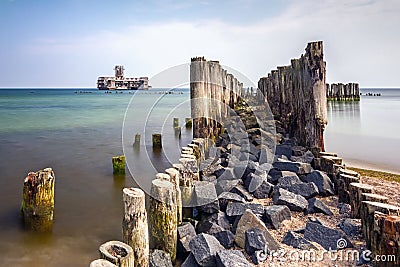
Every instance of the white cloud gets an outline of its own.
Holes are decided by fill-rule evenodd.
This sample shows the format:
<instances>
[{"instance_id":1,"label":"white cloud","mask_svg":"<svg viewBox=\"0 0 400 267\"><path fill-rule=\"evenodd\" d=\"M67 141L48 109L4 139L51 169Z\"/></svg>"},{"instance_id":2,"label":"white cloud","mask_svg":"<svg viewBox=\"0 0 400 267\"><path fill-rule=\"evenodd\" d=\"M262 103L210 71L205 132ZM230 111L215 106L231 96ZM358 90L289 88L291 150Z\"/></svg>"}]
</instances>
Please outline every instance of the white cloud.
<instances>
[{"instance_id":1,"label":"white cloud","mask_svg":"<svg viewBox=\"0 0 400 267\"><path fill-rule=\"evenodd\" d=\"M124 64L128 75L153 75L171 66L189 62L191 57L203 55L208 59L218 60L223 64L239 70L257 83L258 78L280 65L290 64L290 58L297 58L304 50L308 41L323 40L325 44L325 57L327 61L329 82L350 81L360 82L361 86L399 86L397 74L397 63L400 58L398 30L400 26L399 14L400 6L397 1L296 1L277 17L262 19L252 25L240 26L226 23L219 20L185 21L170 21L162 23L129 26L122 30L113 32L101 32L83 38L71 40L41 40L27 46L25 52L27 56L47 57L52 58L58 63L63 60L65 70L88 86L93 86L97 75L112 74L113 64ZM54 82L62 76L54 70Z\"/></svg>"}]
</instances>

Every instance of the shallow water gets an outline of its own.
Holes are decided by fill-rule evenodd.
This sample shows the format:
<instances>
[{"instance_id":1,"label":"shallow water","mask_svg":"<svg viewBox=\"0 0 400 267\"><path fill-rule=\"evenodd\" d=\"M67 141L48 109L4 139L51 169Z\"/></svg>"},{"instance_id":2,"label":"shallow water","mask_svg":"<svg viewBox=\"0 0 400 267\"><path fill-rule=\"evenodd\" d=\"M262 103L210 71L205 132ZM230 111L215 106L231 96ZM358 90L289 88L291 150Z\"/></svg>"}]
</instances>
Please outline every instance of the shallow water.
<instances>
[{"instance_id":1,"label":"shallow water","mask_svg":"<svg viewBox=\"0 0 400 267\"><path fill-rule=\"evenodd\" d=\"M121 94L108 94L94 90L87 94L75 94L73 90L0 90L0 174L0 252L2 260L0 266L88 266L90 262L98 257L97 250L100 244L113 239L121 240L122 204L122 188L126 186L134 186L135 182L128 173L123 177L114 177L112 173L111 157L123 153L121 133L126 109L132 96L127 93ZM21 223L19 211L21 201L23 180L29 171L35 171L47 167L52 167L56 175L55 192L55 221L52 233L47 235L37 234L24 230ZM187 90L180 94L163 95L158 92L139 92L135 97L140 98L140 103L152 103L161 97L147 128L148 133L160 131L165 119L165 110L188 99L189 94ZM132 142L126 150L139 162L147 162L149 157L155 168L162 169L169 164L168 159L159 152L145 147L143 140L140 153L132 148ZM187 143L191 138L190 131L183 130L181 142L177 141L165 122L166 128L163 132L163 139L166 149L171 144ZM134 172L150 179L154 178L155 170L145 164L141 164ZM129 111L139 118L145 118L149 112L142 107L134 107ZM189 117L189 109L184 112L178 110L180 118ZM175 160L179 153L172 153L169 160ZM132 136L141 130L132 127ZM169 122L172 129L172 117Z\"/></svg>"}]
</instances>

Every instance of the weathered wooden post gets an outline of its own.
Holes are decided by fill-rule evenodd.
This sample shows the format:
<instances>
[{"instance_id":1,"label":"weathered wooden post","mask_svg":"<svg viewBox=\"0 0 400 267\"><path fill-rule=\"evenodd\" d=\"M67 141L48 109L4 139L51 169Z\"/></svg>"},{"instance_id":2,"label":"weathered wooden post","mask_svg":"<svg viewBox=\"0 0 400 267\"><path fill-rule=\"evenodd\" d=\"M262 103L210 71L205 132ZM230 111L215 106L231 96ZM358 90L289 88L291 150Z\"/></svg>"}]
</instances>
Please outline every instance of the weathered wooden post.
<instances>
[{"instance_id":1,"label":"weathered wooden post","mask_svg":"<svg viewBox=\"0 0 400 267\"><path fill-rule=\"evenodd\" d=\"M186 128L192 128L192 119L190 118L185 118L185 124Z\"/></svg>"},{"instance_id":2,"label":"weathered wooden post","mask_svg":"<svg viewBox=\"0 0 400 267\"><path fill-rule=\"evenodd\" d=\"M174 184L176 192L177 213L178 226L179 225L182 223L182 195L181 191L180 186L181 175L180 175L179 171L174 168L169 168L164 171L170 176L170 181Z\"/></svg>"},{"instance_id":3,"label":"weathered wooden post","mask_svg":"<svg viewBox=\"0 0 400 267\"><path fill-rule=\"evenodd\" d=\"M146 209L145 204L145 194L141 189L137 188L123 188L124 216L122 225L123 235L123 241L127 244L132 247L135 260L135 267L147 267L149 264L149 245L148 226Z\"/></svg>"},{"instance_id":4,"label":"weathered wooden post","mask_svg":"<svg viewBox=\"0 0 400 267\"><path fill-rule=\"evenodd\" d=\"M95 260L91 262L89 267L116 267L118 266L104 259L98 259L96 260Z\"/></svg>"},{"instance_id":5,"label":"weathered wooden post","mask_svg":"<svg viewBox=\"0 0 400 267\"><path fill-rule=\"evenodd\" d=\"M373 186L367 184L357 183L350 183L349 188L349 195L350 199L351 211L352 218L360 218L360 213L362 198L362 194L365 193L373 193Z\"/></svg>"},{"instance_id":6,"label":"weathered wooden post","mask_svg":"<svg viewBox=\"0 0 400 267\"><path fill-rule=\"evenodd\" d=\"M174 131L175 135L177 138L181 138L181 127L180 126L176 126L175 128L174 126Z\"/></svg>"},{"instance_id":7,"label":"weathered wooden post","mask_svg":"<svg viewBox=\"0 0 400 267\"><path fill-rule=\"evenodd\" d=\"M24 180L23 195L21 210L26 228L41 232L49 231L52 229L54 216L54 191L55 175L51 168L46 168L37 172L30 172Z\"/></svg>"},{"instance_id":8,"label":"weathered wooden post","mask_svg":"<svg viewBox=\"0 0 400 267\"><path fill-rule=\"evenodd\" d=\"M135 135L135 140L133 145L136 146L140 146L141 135L138 133Z\"/></svg>"},{"instance_id":9,"label":"weathered wooden post","mask_svg":"<svg viewBox=\"0 0 400 267\"><path fill-rule=\"evenodd\" d=\"M100 254L100 258L109 261L119 267L134 267L134 256L132 248L128 245L122 242L118 241L108 241L100 246L99 249Z\"/></svg>"},{"instance_id":10,"label":"weathered wooden post","mask_svg":"<svg viewBox=\"0 0 400 267\"><path fill-rule=\"evenodd\" d=\"M179 118L173 118L173 126L174 128L179 126Z\"/></svg>"},{"instance_id":11,"label":"weathered wooden post","mask_svg":"<svg viewBox=\"0 0 400 267\"><path fill-rule=\"evenodd\" d=\"M152 137L153 148L162 148L162 138L161 134L153 134Z\"/></svg>"},{"instance_id":12,"label":"weathered wooden post","mask_svg":"<svg viewBox=\"0 0 400 267\"><path fill-rule=\"evenodd\" d=\"M166 180L155 179L152 182L150 198L149 216L151 243L151 247L155 249L160 249L169 253L173 262L176 260L177 240L177 216L176 193L175 186L170 182Z\"/></svg>"},{"instance_id":13,"label":"weathered wooden post","mask_svg":"<svg viewBox=\"0 0 400 267\"><path fill-rule=\"evenodd\" d=\"M121 155L123 156L120 156L112 157L113 170L113 174L125 174L125 156Z\"/></svg>"}]
</instances>

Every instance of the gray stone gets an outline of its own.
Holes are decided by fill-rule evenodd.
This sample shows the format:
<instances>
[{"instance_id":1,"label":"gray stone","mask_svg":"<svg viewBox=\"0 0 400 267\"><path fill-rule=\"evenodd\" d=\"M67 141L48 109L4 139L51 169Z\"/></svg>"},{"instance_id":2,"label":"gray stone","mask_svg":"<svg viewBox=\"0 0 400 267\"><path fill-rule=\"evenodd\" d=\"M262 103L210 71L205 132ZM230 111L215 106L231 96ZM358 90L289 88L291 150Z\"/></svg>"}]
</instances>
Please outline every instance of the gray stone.
<instances>
[{"instance_id":1,"label":"gray stone","mask_svg":"<svg viewBox=\"0 0 400 267\"><path fill-rule=\"evenodd\" d=\"M244 178L250 173L250 170L248 168L248 162L246 161L241 161L233 166L233 169L235 177L243 179Z\"/></svg>"},{"instance_id":2,"label":"gray stone","mask_svg":"<svg viewBox=\"0 0 400 267\"><path fill-rule=\"evenodd\" d=\"M235 237L235 243L240 247L244 249L245 247L245 232L250 228L258 228L263 231L264 235L267 245L268 249L273 250L277 250L280 248L279 244L272 236L263 222L249 209L247 209L238 222Z\"/></svg>"},{"instance_id":3,"label":"gray stone","mask_svg":"<svg viewBox=\"0 0 400 267\"><path fill-rule=\"evenodd\" d=\"M343 214L344 216L349 217L351 216L351 205L346 203L340 203L338 204L339 214Z\"/></svg>"},{"instance_id":4,"label":"gray stone","mask_svg":"<svg viewBox=\"0 0 400 267\"><path fill-rule=\"evenodd\" d=\"M267 252L263 250L258 250L260 251L256 251L251 257L252 262L256 265L258 265L266 260L268 256Z\"/></svg>"},{"instance_id":5,"label":"gray stone","mask_svg":"<svg viewBox=\"0 0 400 267\"><path fill-rule=\"evenodd\" d=\"M228 192L234 187L242 183L242 181L241 179L225 180L218 179L216 184L215 187L218 195L224 192Z\"/></svg>"},{"instance_id":6,"label":"gray stone","mask_svg":"<svg viewBox=\"0 0 400 267\"><path fill-rule=\"evenodd\" d=\"M226 210L226 214L229 218L233 219L233 217L240 216L244 213L246 209L248 209L252 210L252 212L256 214L260 217L262 217L264 213L264 209L262 205L257 203L246 203L232 202L234 203L229 203Z\"/></svg>"},{"instance_id":7,"label":"gray stone","mask_svg":"<svg viewBox=\"0 0 400 267\"><path fill-rule=\"evenodd\" d=\"M360 219L355 219L345 218L344 220L343 218L339 224L339 226L348 236L353 237L361 233L361 223Z\"/></svg>"},{"instance_id":8,"label":"gray stone","mask_svg":"<svg viewBox=\"0 0 400 267\"><path fill-rule=\"evenodd\" d=\"M273 184L276 185L278 182L279 178L283 177L282 176L282 171L275 169L277 168L273 168L269 171L268 176L268 181Z\"/></svg>"},{"instance_id":9,"label":"gray stone","mask_svg":"<svg viewBox=\"0 0 400 267\"><path fill-rule=\"evenodd\" d=\"M317 248L308 240L301 236L302 235L293 231L288 231L284 237L282 241L282 243L292 247L304 250L310 250L312 249L317 250Z\"/></svg>"},{"instance_id":10,"label":"gray stone","mask_svg":"<svg viewBox=\"0 0 400 267\"><path fill-rule=\"evenodd\" d=\"M266 181L263 181L261 185L257 187L257 189L253 192L253 196L257 198L258 199L264 199L270 197L271 197L273 191L274 185L273 185Z\"/></svg>"},{"instance_id":11,"label":"gray stone","mask_svg":"<svg viewBox=\"0 0 400 267\"><path fill-rule=\"evenodd\" d=\"M251 267L251 266L247 261L244 256L240 251L234 250L222 250L217 253L216 258L217 267Z\"/></svg>"},{"instance_id":12,"label":"gray stone","mask_svg":"<svg viewBox=\"0 0 400 267\"><path fill-rule=\"evenodd\" d=\"M219 204L217 195L215 187L213 183L202 181L203 182L197 181L195 183L194 190L195 200L199 210L206 213L214 213L219 211Z\"/></svg>"},{"instance_id":13,"label":"gray stone","mask_svg":"<svg viewBox=\"0 0 400 267\"><path fill-rule=\"evenodd\" d=\"M266 222L272 225L275 229L279 229L281 226L281 222L285 220L291 220L291 213L288 207L284 205L273 205L271 206L267 206L264 208L265 212L265 216Z\"/></svg>"},{"instance_id":14,"label":"gray stone","mask_svg":"<svg viewBox=\"0 0 400 267\"><path fill-rule=\"evenodd\" d=\"M298 156L291 156L290 159L292 161L298 162L309 163L309 164L313 162L314 158L315 158L312 152L311 151L307 151L304 155Z\"/></svg>"},{"instance_id":15,"label":"gray stone","mask_svg":"<svg viewBox=\"0 0 400 267\"><path fill-rule=\"evenodd\" d=\"M302 183L302 182L299 178L296 173L288 171L282 171L282 177L278 179L278 183L277 185L282 188L286 189L292 186L293 185Z\"/></svg>"},{"instance_id":16,"label":"gray stone","mask_svg":"<svg viewBox=\"0 0 400 267\"><path fill-rule=\"evenodd\" d=\"M196 232L194 227L191 223L187 222L185 222L178 226L177 232L178 230L178 251L181 252L190 252L189 243L192 237L193 238L196 234Z\"/></svg>"},{"instance_id":17,"label":"gray stone","mask_svg":"<svg viewBox=\"0 0 400 267\"><path fill-rule=\"evenodd\" d=\"M294 162L286 160L281 159L277 159L279 160L273 163L273 167L279 170L284 171L289 171L294 172L299 175L302 174L306 174L310 173L312 169L310 164L301 162Z\"/></svg>"},{"instance_id":18,"label":"gray stone","mask_svg":"<svg viewBox=\"0 0 400 267\"><path fill-rule=\"evenodd\" d=\"M182 264L181 267L198 267L201 265L198 265L194 256L191 252L189 255Z\"/></svg>"},{"instance_id":19,"label":"gray stone","mask_svg":"<svg viewBox=\"0 0 400 267\"><path fill-rule=\"evenodd\" d=\"M292 147L289 145L276 145L276 147L275 154L279 156L279 155L283 155L287 157L288 158L290 158L292 155Z\"/></svg>"},{"instance_id":20,"label":"gray stone","mask_svg":"<svg viewBox=\"0 0 400 267\"><path fill-rule=\"evenodd\" d=\"M292 155L295 156L301 156L305 154L306 150L306 148L302 146L293 146L292 149Z\"/></svg>"},{"instance_id":21,"label":"gray stone","mask_svg":"<svg viewBox=\"0 0 400 267\"><path fill-rule=\"evenodd\" d=\"M294 184L286 189L291 192L302 196L307 199L313 198L314 197L318 195L318 187L313 183L312 182L308 183L305 183L301 182L303 183Z\"/></svg>"},{"instance_id":22,"label":"gray stone","mask_svg":"<svg viewBox=\"0 0 400 267\"><path fill-rule=\"evenodd\" d=\"M303 211L307 209L308 203L306 199L303 196L295 194L284 189L280 188L275 188L274 193L273 199L273 203L276 205L286 205L290 210L295 211Z\"/></svg>"},{"instance_id":23,"label":"gray stone","mask_svg":"<svg viewBox=\"0 0 400 267\"><path fill-rule=\"evenodd\" d=\"M315 198L312 198L308 200L308 208L306 212L306 214L321 213L331 216L333 215L332 211L321 201L320 200Z\"/></svg>"},{"instance_id":24,"label":"gray stone","mask_svg":"<svg viewBox=\"0 0 400 267\"><path fill-rule=\"evenodd\" d=\"M199 234L192 238L189 244L191 251L195 258L197 263L201 266L210 267L216 266L216 261L215 257L217 252L224 249L224 248L215 237L207 234Z\"/></svg>"},{"instance_id":25,"label":"gray stone","mask_svg":"<svg viewBox=\"0 0 400 267\"><path fill-rule=\"evenodd\" d=\"M203 220L205 221L200 221L196 226L196 231L198 234L203 233L209 234L212 235L219 232L223 231L224 229L216 223L211 221L209 221Z\"/></svg>"},{"instance_id":26,"label":"gray stone","mask_svg":"<svg viewBox=\"0 0 400 267\"><path fill-rule=\"evenodd\" d=\"M155 249L157 250L152 251L149 256L149 267L173 267L171 259L170 254L163 251L164 250L159 250Z\"/></svg>"},{"instance_id":27,"label":"gray stone","mask_svg":"<svg viewBox=\"0 0 400 267\"><path fill-rule=\"evenodd\" d=\"M220 180L232 180L237 179L235 175L234 174L233 168L229 167L225 167L227 168L224 168L224 172L222 172L218 178Z\"/></svg>"},{"instance_id":28,"label":"gray stone","mask_svg":"<svg viewBox=\"0 0 400 267\"><path fill-rule=\"evenodd\" d=\"M245 250L247 254L251 256L253 254L258 250L266 250L266 241L262 230L257 228L250 228L246 230L245 235Z\"/></svg>"},{"instance_id":29,"label":"gray stone","mask_svg":"<svg viewBox=\"0 0 400 267\"><path fill-rule=\"evenodd\" d=\"M319 195L322 196L329 196L334 195L334 188L333 184L328 176L324 172L317 170L313 170L308 176L307 174L306 181L308 182L312 182L318 187Z\"/></svg>"},{"instance_id":30,"label":"gray stone","mask_svg":"<svg viewBox=\"0 0 400 267\"><path fill-rule=\"evenodd\" d=\"M228 249L232 247L234 242L234 234L229 230L225 230L216 233L212 235L217 238L221 245Z\"/></svg>"},{"instance_id":31,"label":"gray stone","mask_svg":"<svg viewBox=\"0 0 400 267\"><path fill-rule=\"evenodd\" d=\"M235 193L239 195L245 199L247 201L253 201L254 198L251 195L243 186L244 185L238 185L236 186L230 190L230 192Z\"/></svg>"},{"instance_id":32,"label":"gray stone","mask_svg":"<svg viewBox=\"0 0 400 267\"><path fill-rule=\"evenodd\" d=\"M327 227L321 224L312 222L307 222L304 235L304 238L312 242L315 242L321 245L324 249L329 250L337 250L346 248L353 247L351 242L345 234L341 231Z\"/></svg>"},{"instance_id":33,"label":"gray stone","mask_svg":"<svg viewBox=\"0 0 400 267\"><path fill-rule=\"evenodd\" d=\"M227 207L228 203L235 202L241 202L241 203L245 202L244 198L240 196L237 194L230 192L222 192L218 197L219 202L220 210L225 212Z\"/></svg>"}]
</instances>

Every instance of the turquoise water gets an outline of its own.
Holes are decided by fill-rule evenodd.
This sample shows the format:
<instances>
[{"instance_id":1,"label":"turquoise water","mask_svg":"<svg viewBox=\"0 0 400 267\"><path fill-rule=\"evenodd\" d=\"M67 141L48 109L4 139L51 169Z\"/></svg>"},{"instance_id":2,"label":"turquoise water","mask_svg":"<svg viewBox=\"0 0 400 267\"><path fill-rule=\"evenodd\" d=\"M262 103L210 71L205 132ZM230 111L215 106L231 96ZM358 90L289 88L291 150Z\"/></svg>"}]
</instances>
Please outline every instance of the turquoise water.
<instances>
[{"instance_id":1,"label":"turquoise water","mask_svg":"<svg viewBox=\"0 0 400 267\"><path fill-rule=\"evenodd\" d=\"M20 90L4 90L0 91L0 200L0 242L1 266L88 266L90 262L98 257L98 246L111 239L121 240L122 204L122 187L137 185L128 172L125 177L114 177L112 173L111 157L125 152L134 161L141 164L133 166L133 174L151 181L157 169L162 170L170 161L175 161L179 153L169 153L169 158L159 151L153 151L150 146L146 146L153 131L162 132L165 149L174 150L181 144L186 144L191 138L190 130L182 130L182 139L176 140L172 130L172 118L167 116L172 108L189 100L189 90L183 90L178 93L163 95L163 90L139 91L134 96L125 92L121 94L107 94L102 91L92 90ZM56 174L55 193L55 222L52 234L40 235L24 230L20 218L19 210L21 201L23 180L29 171L35 171L46 167L52 167ZM142 145L137 149L133 149L131 141L135 133L142 133ZM177 109L173 116L182 118L189 117L190 109ZM127 119L126 143L127 147L123 149L122 136L125 114ZM136 118L150 118L145 128L133 122ZM126 110L129 103L137 105ZM152 107L154 103L159 103L149 111L148 106Z\"/></svg>"},{"instance_id":2,"label":"turquoise water","mask_svg":"<svg viewBox=\"0 0 400 267\"><path fill-rule=\"evenodd\" d=\"M392 171L400 173L400 165L397 158L398 150L400 147L400 125L399 121L400 115L400 89L361 89L362 95L360 102L328 102L328 125L325 132L325 142L327 151L337 152L349 165ZM365 96L366 92L377 93L381 93L381 96Z\"/></svg>"}]
</instances>

